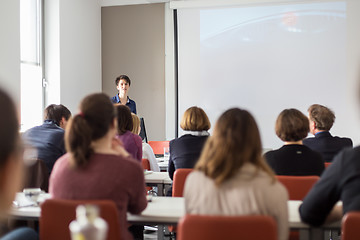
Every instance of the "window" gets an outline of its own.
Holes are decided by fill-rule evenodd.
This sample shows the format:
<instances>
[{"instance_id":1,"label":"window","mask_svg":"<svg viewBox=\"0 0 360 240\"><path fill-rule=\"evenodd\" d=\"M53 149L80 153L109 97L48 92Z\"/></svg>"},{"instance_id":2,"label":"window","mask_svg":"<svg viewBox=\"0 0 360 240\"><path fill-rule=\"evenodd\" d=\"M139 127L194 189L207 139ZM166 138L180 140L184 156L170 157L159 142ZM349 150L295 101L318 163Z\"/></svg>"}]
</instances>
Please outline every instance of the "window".
<instances>
[{"instance_id":1,"label":"window","mask_svg":"<svg viewBox=\"0 0 360 240\"><path fill-rule=\"evenodd\" d=\"M42 79L43 79L42 56L42 7L41 9L42 0L20 0L20 33L21 55L21 93L21 131L24 131L36 125L41 125L44 106L43 100L44 98L44 93Z\"/></svg>"}]
</instances>

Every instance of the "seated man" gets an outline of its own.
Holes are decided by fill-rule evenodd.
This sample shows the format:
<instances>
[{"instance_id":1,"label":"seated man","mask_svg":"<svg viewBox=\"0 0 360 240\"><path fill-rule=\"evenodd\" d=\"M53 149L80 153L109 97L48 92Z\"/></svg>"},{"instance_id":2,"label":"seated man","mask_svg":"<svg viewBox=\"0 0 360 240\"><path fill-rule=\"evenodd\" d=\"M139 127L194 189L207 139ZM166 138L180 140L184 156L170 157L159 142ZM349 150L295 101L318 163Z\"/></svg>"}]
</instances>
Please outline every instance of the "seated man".
<instances>
[{"instance_id":1,"label":"seated man","mask_svg":"<svg viewBox=\"0 0 360 240\"><path fill-rule=\"evenodd\" d=\"M38 158L44 161L47 167L50 174L54 165L56 160L65 153L64 136L64 130L66 126L67 122L71 116L71 113L65 106L61 105L51 104L45 109L44 116L44 122L42 125L34 127L30 129L23 134L23 138L25 143L37 149L38 153Z\"/></svg>"},{"instance_id":2,"label":"seated man","mask_svg":"<svg viewBox=\"0 0 360 240\"><path fill-rule=\"evenodd\" d=\"M315 137L309 138L303 140L303 144L308 147L317 152L321 153L325 162L331 162L334 156L341 150L346 147L352 147L353 145L351 138L345 138L335 137L330 134L330 130L335 120L335 116L333 111L326 107L318 104L313 104L308 108L309 116L310 128L310 132L315 135Z\"/></svg>"}]
</instances>

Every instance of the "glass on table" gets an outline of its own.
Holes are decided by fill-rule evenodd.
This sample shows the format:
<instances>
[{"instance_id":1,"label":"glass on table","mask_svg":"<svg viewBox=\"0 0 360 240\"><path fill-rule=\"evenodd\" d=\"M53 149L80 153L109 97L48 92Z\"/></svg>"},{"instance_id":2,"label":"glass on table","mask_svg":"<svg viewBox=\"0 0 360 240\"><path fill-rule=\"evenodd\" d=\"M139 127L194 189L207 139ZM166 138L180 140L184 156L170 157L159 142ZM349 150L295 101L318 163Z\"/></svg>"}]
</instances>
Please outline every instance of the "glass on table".
<instances>
[{"instance_id":1,"label":"glass on table","mask_svg":"<svg viewBox=\"0 0 360 240\"><path fill-rule=\"evenodd\" d=\"M169 160L170 155L169 148L170 147L164 147L164 158L165 160Z\"/></svg>"}]
</instances>

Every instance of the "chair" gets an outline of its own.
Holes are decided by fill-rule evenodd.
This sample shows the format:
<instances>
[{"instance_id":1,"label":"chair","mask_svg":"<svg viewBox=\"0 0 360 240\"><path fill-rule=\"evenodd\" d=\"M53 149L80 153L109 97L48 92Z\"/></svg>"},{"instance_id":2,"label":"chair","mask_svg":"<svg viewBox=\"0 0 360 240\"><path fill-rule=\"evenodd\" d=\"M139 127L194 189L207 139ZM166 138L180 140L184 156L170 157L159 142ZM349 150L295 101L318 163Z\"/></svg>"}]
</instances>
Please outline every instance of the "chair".
<instances>
[{"instance_id":1,"label":"chair","mask_svg":"<svg viewBox=\"0 0 360 240\"><path fill-rule=\"evenodd\" d=\"M149 160L147 159L142 159L141 163L144 170L149 170L150 171L151 170Z\"/></svg>"},{"instance_id":2,"label":"chair","mask_svg":"<svg viewBox=\"0 0 360 240\"><path fill-rule=\"evenodd\" d=\"M32 164L25 167L25 177L24 188L40 188L46 192L48 192L49 180L49 171L43 160L39 159L35 159L33 163Z\"/></svg>"},{"instance_id":3,"label":"chair","mask_svg":"<svg viewBox=\"0 0 360 240\"><path fill-rule=\"evenodd\" d=\"M118 212L116 204L110 200L75 200L53 199L47 199L41 206L41 214L39 222L40 226L40 239L65 240L71 240L70 232L69 227L70 222L76 218L76 207L81 204L94 204L98 206L100 210L100 216L107 222L109 227L108 232L107 240L116 240L120 239L120 234L119 225L120 227Z\"/></svg>"},{"instance_id":4,"label":"chair","mask_svg":"<svg viewBox=\"0 0 360 240\"><path fill-rule=\"evenodd\" d=\"M197 215L186 215L178 222L178 231L177 240L207 240L230 239L236 239L257 240L262 239L273 240L277 240L277 226L275 221L272 217L259 215L239 216L219 216Z\"/></svg>"},{"instance_id":5,"label":"chair","mask_svg":"<svg viewBox=\"0 0 360 240\"><path fill-rule=\"evenodd\" d=\"M149 170L149 171L151 170L149 160L147 159L142 159L141 163L144 170ZM156 191L153 191L153 188L148 186L146 188L147 193L153 193Z\"/></svg>"},{"instance_id":6,"label":"chair","mask_svg":"<svg viewBox=\"0 0 360 240\"><path fill-rule=\"evenodd\" d=\"M303 199L307 194L315 183L319 180L319 176L283 176L277 175L276 178L284 185L287 190L289 194L289 200L303 200Z\"/></svg>"},{"instance_id":7,"label":"chair","mask_svg":"<svg viewBox=\"0 0 360 240\"><path fill-rule=\"evenodd\" d=\"M187 169L183 168L185 169L177 169L174 174L172 188L172 197L183 197L183 191L185 182L188 175L190 173L194 170L192 169Z\"/></svg>"},{"instance_id":8,"label":"chair","mask_svg":"<svg viewBox=\"0 0 360 240\"><path fill-rule=\"evenodd\" d=\"M183 194L184 186L187 176L194 170L192 169L187 169L183 168L185 169L177 169L174 174L172 188L172 197L183 197ZM169 232L173 232L171 233L177 232L177 230L176 226L170 225L172 226L168 226Z\"/></svg>"},{"instance_id":9,"label":"chair","mask_svg":"<svg viewBox=\"0 0 360 240\"><path fill-rule=\"evenodd\" d=\"M359 229L360 223L360 212L347 212L349 213L345 214L342 220L342 234L341 239L344 240L359 240L360 238L360 233Z\"/></svg>"},{"instance_id":10,"label":"chair","mask_svg":"<svg viewBox=\"0 0 360 240\"><path fill-rule=\"evenodd\" d=\"M169 141L149 141L148 143L151 147L153 150L154 154L160 155L159 154L163 155L164 153L164 147L169 147Z\"/></svg>"},{"instance_id":11,"label":"chair","mask_svg":"<svg viewBox=\"0 0 360 240\"><path fill-rule=\"evenodd\" d=\"M289 196L289 200L303 200L303 199L307 194L315 183L319 180L319 176L289 176L277 175L276 177L280 183L281 182L284 185L288 192ZM298 240L299 238L299 232L297 231L291 231L290 233L289 240Z\"/></svg>"}]
</instances>

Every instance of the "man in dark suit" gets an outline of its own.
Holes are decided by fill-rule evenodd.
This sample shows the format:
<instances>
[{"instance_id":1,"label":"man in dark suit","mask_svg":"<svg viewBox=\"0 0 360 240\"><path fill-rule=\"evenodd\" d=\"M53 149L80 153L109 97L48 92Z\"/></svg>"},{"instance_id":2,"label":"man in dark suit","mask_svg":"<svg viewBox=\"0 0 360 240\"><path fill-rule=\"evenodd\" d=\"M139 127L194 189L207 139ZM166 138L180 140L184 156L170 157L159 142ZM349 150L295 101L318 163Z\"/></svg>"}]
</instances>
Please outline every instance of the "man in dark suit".
<instances>
[{"instance_id":1,"label":"man in dark suit","mask_svg":"<svg viewBox=\"0 0 360 240\"><path fill-rule=\"evenodd\" d=\"M334 156L340 151L344 148L353 146L352 140L349 138L344 138L333 136L329 132L335 120L335 115L333 111L326 107L318 104L312 104L308 110L309 114L310 132L315 135L315 137L309 138L303 140L303 144L308 147L322 154L323 158L326 162L331 162Z\"/></svg>"}]
</instances>

